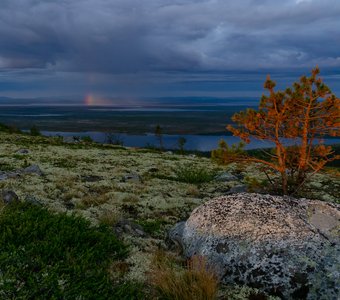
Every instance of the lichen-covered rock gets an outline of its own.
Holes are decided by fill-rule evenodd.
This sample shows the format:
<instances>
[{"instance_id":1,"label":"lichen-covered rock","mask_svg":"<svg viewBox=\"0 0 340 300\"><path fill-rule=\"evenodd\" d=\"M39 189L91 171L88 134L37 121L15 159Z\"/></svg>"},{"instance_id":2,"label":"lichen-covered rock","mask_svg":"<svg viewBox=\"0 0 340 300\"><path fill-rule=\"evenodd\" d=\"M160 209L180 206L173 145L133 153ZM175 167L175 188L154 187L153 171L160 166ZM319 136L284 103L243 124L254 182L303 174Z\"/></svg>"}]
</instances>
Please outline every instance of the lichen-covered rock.
<instances>
[{"instance_id":1,"label":"lichen-covered rock","mask_svg":"<svg viewBox=\"0 0 340 300\"><path fill-rule=\"evenodd\" d=\"M232 174L228 172L224 172L219 174L213 178L217 181L224 182L234 181L238 181L238 178Z\"/></svg>"},{"instance_id":2,"label":"lichen-covered rock","mask_svg":"<svg viewBox=\"0 0 340 300\"><path fill-rule=\"evenodd\" d=\"M38 165L32 165L30 166L29 166L21 170L20 172L24 174L37 174L38 176L42 176L44 175L42 171Z\"/></svg>"},{"instance_id":3,"label":"lichen-covered rock","mask_svg":"<svg viewBox=\"0 0 340 300\"><path fill-rule=\"evenodd\" d=\"M170 238L180 243L186 256L201 255L206 256L208 262L215 270L220 279L226 283L243 283L286 299L338 299L340 295L340 242L339 238L340 222L340 206L315 200L297 199L276 196L244 193L238 193L213 199L195 209L185 224L174 228L170 233Z\"/></svg>"}]
</instances>

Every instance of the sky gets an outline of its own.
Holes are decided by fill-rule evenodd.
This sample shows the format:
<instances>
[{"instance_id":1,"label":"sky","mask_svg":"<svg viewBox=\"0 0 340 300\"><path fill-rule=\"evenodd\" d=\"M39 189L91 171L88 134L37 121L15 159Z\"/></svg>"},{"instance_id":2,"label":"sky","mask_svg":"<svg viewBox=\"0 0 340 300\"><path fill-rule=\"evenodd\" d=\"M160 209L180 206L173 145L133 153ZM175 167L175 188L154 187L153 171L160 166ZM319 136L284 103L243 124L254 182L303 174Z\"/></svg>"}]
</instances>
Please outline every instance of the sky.
<instances>
[{"instance_id":1,"label":"sky","mask_svg":"<svg viewBox=\"0 0 340 300\"><path fill-rule=\"evenodd\" d=\"M0 13L0 97L52 99L57 102L61 99L75 99L90 104L108 104L117 99L129 99L133 102L141 98L164 97L259 97L263 91L263 83L268 73L278 84L278 88L285 88L318 64L322 77L335 93L340 93L340 0L334 0L133 0L1 0Z\"/></svg>"}]
</instances>

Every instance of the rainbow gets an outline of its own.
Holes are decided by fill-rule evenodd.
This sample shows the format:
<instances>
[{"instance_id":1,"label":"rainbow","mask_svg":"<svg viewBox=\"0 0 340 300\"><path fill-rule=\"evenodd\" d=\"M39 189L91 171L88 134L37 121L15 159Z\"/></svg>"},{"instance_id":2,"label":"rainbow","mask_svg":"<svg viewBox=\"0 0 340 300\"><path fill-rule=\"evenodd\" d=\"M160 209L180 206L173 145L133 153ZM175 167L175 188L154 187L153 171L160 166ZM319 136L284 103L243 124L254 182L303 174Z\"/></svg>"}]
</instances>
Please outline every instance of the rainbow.
<instances>
[{"instance_id":1,"label":"rainbow","mask_svg":"<svg viewBox=\"0 0 340 300\"><path fill-rule=\"evenodd\" d=\"M103 99L92 94L87 94L84 99L84 104L87 106L108 106L112 104L109 100Z\"/></svg>"}]
</instances>

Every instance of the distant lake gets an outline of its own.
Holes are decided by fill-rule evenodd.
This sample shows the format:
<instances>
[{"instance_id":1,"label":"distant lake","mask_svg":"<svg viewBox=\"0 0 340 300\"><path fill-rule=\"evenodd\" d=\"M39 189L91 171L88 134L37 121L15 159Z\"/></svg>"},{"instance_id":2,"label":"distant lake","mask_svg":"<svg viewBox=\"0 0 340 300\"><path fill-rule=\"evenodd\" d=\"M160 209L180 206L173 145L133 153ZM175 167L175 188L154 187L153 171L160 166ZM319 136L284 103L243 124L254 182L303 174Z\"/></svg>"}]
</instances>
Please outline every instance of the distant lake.
<instances>
[{"instance_id":1,"label":"distant lake","mask_svg":"<svg viewBox=\"0 0 340 300\"><path fill-rule=\"evenodd\" d=\"M189 135L208 134L212 135L223 134L227 125L231 122L231 117L235 112L246 109L248 106L240 106L211 104L190 106L184 103L180 105L152 107L148 106L105 107L87 106L58 106L54 107L48 106L2 106L0 109L0 123L2 123L24 129L28 129L34 126L38 128L42 131L61 132L118 132L135 135L141 135L150 132L154 132L157 125L161 126L163 132L172 135L180 135L184 134ZM130 143L130 137L126 137L126 144Z\"/></svg>"},{"instance_id":2,"label":"distant lake","mask_svg":"<svg viewBox=\"0 0 340 300\"><path fill-rule=\"evenodd\" d=\"M218 142L222 139L226 141L230 145L240 142L240 139L234 136L220 135L215 136L211 135L173 135L163 134L163 140L164 148L169 149L178 149L178 141L180 137L184 137L186 141L184 148L187 150L206 151L210 151L218 147ZM113 134L113 137L122 141L124 146L131 147L139 147L154 146L159 147L159 141L154 134L149 133L144 135L120 134ZM79 137L86 136L90 136L95 141L99 143L105 143L107 140L107 133L99 132L68 132L46 131L42 131L42 134L48 136L55 136L70 137L75 136ZM248 150L253 149L273 147L273 143L253 139L250 144L246 145L245 149ZM335 144L340 143L340 138L332 138L328 139L324 139L325 144ZM286 144L292 144L287 141Z\"/></svg>"}]
</instances>

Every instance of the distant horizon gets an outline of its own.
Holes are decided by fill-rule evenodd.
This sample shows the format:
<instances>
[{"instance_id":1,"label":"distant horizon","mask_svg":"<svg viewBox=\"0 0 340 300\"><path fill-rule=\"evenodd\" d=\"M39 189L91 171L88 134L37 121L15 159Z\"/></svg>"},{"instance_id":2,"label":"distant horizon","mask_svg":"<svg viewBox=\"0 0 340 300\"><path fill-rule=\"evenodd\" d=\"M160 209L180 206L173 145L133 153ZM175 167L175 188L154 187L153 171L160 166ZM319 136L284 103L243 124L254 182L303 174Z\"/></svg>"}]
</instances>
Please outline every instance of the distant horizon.
<instances>
[{"instance_id":1,"label":"distant horizon","mask_svg":"<svg viewBox=\"0 0 340 300\"><path fill-rule=\"evenodd\" d=\"M84 100L80 97L77 99L71 99L66 97L62 97L58 99L49 99L48 97L28 98L23 98L0 97L0 107L14 106L47 106L51 107L56 106L56 107L63 106L75 106L112 108L117 107L117 108L132 107L157 107L168 106L175 107L198 106L240 106L255 105L259 101L251 97L154 97L156 98L147 97L135 99L121 97L114 99L108 99L104 102L92 100L92 101Z\"/></svg>"}]
</instances>

